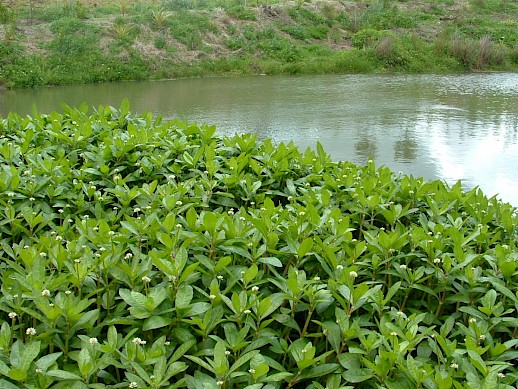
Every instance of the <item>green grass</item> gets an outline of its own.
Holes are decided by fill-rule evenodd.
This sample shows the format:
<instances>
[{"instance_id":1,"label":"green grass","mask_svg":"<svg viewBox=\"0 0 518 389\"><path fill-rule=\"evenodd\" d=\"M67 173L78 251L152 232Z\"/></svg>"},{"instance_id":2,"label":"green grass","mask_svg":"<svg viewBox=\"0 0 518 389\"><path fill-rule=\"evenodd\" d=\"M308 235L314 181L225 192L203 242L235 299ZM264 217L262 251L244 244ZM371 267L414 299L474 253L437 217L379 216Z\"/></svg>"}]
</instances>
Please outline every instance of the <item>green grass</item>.
<instances>
[{"instance_id":1,"label":"green grass","mask_svg":"<svg viewBox=\"0 0 518 389\"><path fill-rule=\"evenodd\" d=\"M300 151L292 144L275 144L248 134L221 139L215 136L215 127L131 114L126 100L119 109L99 106L92 115L86 107L24 117L12 113L0 120L0 260L0 387L5 388L247 388L251 389L324 388L511 388L517 385L518 328L517 209L475 189L465 193L459 183L450 188L443 182L393 174L388 168L332 161L319 144L315 150Z\"/></svg>"},{"instance_id":2,"label":"green grass","mask_svg":"<svg viewBox=\"0 0 518 389\"><path fill-rule=\"evenodd\" d=\"M344 71L375 72L456 72L478 70L514 71L518 69L516 50L518 46L517 4L504 0L474 0L468 3L455 0L440 2L397 2L392 0L341 3L299 2L289 5L284 2L249 3L210 0L193 2L164 1L151 4L143 2L100 5L70 1L60 4L35 3L33 21L27 20L29 13L26 6L20 5L9 12L3 12L0 21L5 28L0 50L6 54L1 58L0 85L10 88L90 82L236 74L279 73L320 73ZM227 67L231 64L237 67L233 70ZM322 50L314 50L316 44Z\"/></svg>"}]
</instances>

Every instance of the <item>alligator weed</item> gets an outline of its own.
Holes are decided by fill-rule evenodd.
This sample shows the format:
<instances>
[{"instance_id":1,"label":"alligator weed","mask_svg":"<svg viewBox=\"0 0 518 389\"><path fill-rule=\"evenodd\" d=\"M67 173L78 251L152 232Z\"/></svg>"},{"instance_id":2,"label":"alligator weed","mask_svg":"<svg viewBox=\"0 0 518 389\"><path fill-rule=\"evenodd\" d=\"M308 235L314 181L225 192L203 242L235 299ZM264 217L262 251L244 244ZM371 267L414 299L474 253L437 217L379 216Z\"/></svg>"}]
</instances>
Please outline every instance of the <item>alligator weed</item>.
<instances>
[{"instance_id":1,"label":"alligator weed","mask_svg":"<svg viewBox=\"0 0 518 389\"><path fill-rule=\"evenodd\" d=\"M248 134L219 139L213 126L156 118L149 113L133 115L126 100L120 108L100 107L90 114L87 107L64 107L64 112L22 117L14 113L0 120L1 295L0 300L0 388L246 388L250 389L327 388L515 388L518 382L518 328L517 209L475 189L465 192L459 183L449 188L444 182L399 175L370 161L364 166L332 161L319 144L315 150L300 151L292 144L275 144Z\"/></svg>"}]
</instances>

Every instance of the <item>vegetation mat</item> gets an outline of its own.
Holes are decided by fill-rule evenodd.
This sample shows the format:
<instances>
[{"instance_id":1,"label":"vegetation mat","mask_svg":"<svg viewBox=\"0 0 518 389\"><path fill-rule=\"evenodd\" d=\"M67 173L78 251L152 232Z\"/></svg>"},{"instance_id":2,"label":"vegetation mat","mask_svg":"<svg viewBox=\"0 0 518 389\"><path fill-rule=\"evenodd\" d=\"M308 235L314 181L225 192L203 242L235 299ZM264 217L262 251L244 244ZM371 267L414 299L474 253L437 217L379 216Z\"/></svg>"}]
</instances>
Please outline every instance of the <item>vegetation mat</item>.
<instances>
[{"instance_id":1,"label":"vegetation mat","mask_svg":"<svg viewBox=\"0 0 518 389\"><path fill-rule=\"evenodd\" d=\"M101 106L91 115L85 106L75 109L64 106L64 112L21 117L13 113L0 120L1 295L0 300L0 388L311 388L516 388L517 382L518 285L516 207L485 196L477 188L464 193L460 184L449 187L443 182L393 174L388 168L331 161L321 146L301 152L292 144L277 144L248 135L217 139L214 127L131 114L126 100L119 109Z\"/></svg>"}]
</instances>

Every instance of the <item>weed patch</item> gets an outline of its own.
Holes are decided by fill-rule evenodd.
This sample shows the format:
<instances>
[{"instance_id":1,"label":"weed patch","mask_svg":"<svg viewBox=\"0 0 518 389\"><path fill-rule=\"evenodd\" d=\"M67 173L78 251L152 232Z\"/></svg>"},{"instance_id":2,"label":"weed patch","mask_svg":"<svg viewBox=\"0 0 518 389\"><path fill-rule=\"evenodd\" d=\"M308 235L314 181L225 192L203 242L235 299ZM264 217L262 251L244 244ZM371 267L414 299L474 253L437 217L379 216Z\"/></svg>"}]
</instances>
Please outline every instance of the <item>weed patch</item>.
<instances>
[{"instance_id":1,"label":"weed patch","mask_svg":"<svg viewBox=\"0 0 518 389\"><path fill-rule=\"evenodd\" d=\"M4 216L0 228L0 319L0 386L7 388L118 387L183 388L291 388L392 387L461 388L467 383L473 387L511 388L518 383L517 367L510 362L517 356L517 208L485 196L477 188L465 193L459 183L450 188L444 182L397 175L371 161L364 166L332 161L320 146L303 152L291 144L276 144L247 134L221 139L215 136L215 128L130 113L127 100L119 109L99 106L91 116L84 107L22 118L14 113L0 120L0 210Z\"/></svg>"}]
</instances>

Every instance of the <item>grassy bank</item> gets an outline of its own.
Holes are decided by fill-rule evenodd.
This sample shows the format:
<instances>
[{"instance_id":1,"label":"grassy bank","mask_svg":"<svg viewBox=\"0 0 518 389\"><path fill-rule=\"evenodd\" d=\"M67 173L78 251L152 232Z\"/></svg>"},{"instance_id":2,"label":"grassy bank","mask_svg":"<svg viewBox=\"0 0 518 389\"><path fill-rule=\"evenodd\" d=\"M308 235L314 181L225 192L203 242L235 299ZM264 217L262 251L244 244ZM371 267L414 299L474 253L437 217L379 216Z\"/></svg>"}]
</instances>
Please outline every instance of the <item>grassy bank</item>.
<instances>
[{"instance_id":1,"label":"grassy bank","mask_svg":"<svg viewBox=\"0 0 518 389\"><path fill-rule=\"evenodd\" d=\"M432 389L467 388L511 389L517 386L518 325L517 210L475 189L465 193L458 184L450 188L442 182L395 175L388 169L332 161L321 147L303 152L291 145L257 142L252 134L223 139L214 138L215 127L200 127L179 121L165 122L148 114L133 116L126 101L119 110L101 106L90 116L84 108L23 118L13 113L0 122L0 226L0 388L244 388L251 389L428 388Z\"/></svg>"},{"instance_id":2,"label":"grassy bank","mask_svg":"<svg viewBox=\"0 0 518 389\"><path fill-rule=\"evenodd\" d=\"M362 2L248 2L210 0L198 1L137 1L123 0L118 3L88 0L70 0L63 2L45 0L24 2L3 0L0 4L0 83L8 88L135 79L152 79L236 74L410 72L456 72L478 70L518 70L518 6L516 2L505 0L486 0L402 1L385 0Z\"/></svg>"}]
</instances>

